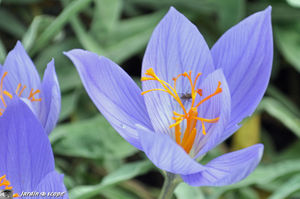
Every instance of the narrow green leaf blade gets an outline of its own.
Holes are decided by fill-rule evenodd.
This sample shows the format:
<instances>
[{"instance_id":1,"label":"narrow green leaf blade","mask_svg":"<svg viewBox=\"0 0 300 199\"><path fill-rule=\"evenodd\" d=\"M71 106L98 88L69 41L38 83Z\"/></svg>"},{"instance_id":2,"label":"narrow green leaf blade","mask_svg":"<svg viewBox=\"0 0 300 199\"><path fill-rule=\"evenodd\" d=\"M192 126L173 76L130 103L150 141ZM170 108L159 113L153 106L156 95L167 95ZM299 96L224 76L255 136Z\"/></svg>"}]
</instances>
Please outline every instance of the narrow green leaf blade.
<instances>
[{"instance_id":1,"label":"narrow green leaf blade","mask_svg":"<svg viewBox=\"0 0 300 199\"><path fill-rule=\"evenodd\" d=\"M300 190L300 176L299 174L295 176L294 176L284 184L277 189L269 198L270 199L278 199L287 198L293 193Z\"/></svg>"},{"instance_id":2,"label":"narrow green leaf blade","mask_svg":"<svg viewBox=\"0 0 300 199\"><path fill-rule=\"evenodd\" d=\"M148 171L153 167L151 162L147 161L142 161L138 162L126 164L117 170L113 172L106 176L100 184L96 185L91 185L76 187L69 191L69 197L73 199L84 199L92 197L96 195L102 191L105 188L121 182L127 180L131 179L139 175L141 175L147 172Z\"/></svg>"}]
</instances>

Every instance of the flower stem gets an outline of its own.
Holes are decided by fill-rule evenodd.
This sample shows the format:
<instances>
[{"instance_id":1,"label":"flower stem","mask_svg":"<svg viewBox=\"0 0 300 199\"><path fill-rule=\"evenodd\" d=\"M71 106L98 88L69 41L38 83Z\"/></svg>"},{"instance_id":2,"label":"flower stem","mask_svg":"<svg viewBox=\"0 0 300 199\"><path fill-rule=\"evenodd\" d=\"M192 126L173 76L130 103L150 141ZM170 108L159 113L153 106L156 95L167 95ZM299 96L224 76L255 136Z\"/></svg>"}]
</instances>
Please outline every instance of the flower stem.
<instances>
[{"instance_id":1,"label":"flower stem","mask_svg":"<svg viewBox=\"0 0 300 199\"><path fill-rule=\"evenodd\" d=\"M180 182L180 180L178 180L178 176L174 174L170 173L167 172L165 176L165 180L163 186L163 187L160 194L159 199L170 199L172 196L175 189Z\"/></svg>"}]
</instances>

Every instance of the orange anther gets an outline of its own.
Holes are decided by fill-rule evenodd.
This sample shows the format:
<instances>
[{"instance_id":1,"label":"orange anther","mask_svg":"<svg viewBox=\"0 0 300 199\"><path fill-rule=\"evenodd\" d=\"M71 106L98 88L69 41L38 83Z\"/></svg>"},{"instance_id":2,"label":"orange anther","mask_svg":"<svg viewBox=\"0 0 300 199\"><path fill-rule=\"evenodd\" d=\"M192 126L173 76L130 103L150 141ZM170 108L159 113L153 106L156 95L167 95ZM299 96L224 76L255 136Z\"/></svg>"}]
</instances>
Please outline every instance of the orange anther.
<instances>
[{"instance_id":1,"label":"orange anther","mask_svg":"<svg viewBox=\"0 0 300 199\"><path fill-rule=\"evenodd\" d=\"M34 93L32 88L31 90L28 98L28 99L32 101L32 102L35 101L41 101L41 99L35 99L35 97L34 96L38 93L40 93L40 90L37 89Z\"/></svg>"},{"instance_id":2,"label":"orange anther","mask_svg":"<svg viewBox=\"0 0 300 199\"><path fill-rule=\"evenodd\" d=\"M174 88L167 82L162 80L157 76L152 68L149 68L144 75L148 75L150 77L142 77L141 80L144 81L154 80L159 82L163 88L156 88L145 91L142 92L142 95L154 91L161 91L167 93L175 99L175 100L180 106L184 114L173 111L173 115L172 119L175 120L175 123L170 125L169 128L175 128L175 139L176 143L182 147L188 154L193 146L196 136L197 132L196 125L200 120L202 128L202 132L204 135L206 134L205 123L216 123L219 119L219 117L211 119L204 118L198 117L198 107L204 102L208 100L214 96L222 92L222 88L220 88L222 82L218 82L218 86L214 93L204 98L195 106L195 101L197 94L201 97L203 96L202 89L196 89L196 84L198 79L201 75L201 73L198 73L193 82L192 77L192 71L182 73L171 79L174 81ZM186 107L183 106L182 100L179 96L176 90L176 83L179 77L187 78L190 84L191 89L190 98L193 99L189 110L187 111ZM181 129L180 124L186 119L186 127L182 138L181 134Z\"/></svg>"},{"instance_id":3,"label":"orange anther","mask_svg":"<svg viewBox=\"0 0 300 199\"><path fill-rule=\"evenodd\" d=\"M1 79L0 86L0 98L5 108L6 107L7 107L4 97L4 95L10 98L11 99L12 99L12 95L8 92L9 91L3 90L3 83L4 79L8 73L9 72L4 72L4 73Z\"/></svg>"},{"instance_id":4,"label":"orange anther","mask_svg":"<svg viewBox=\"0 0 300 199\"><path fill-rule=\"evenodd\" d=\"M4 108L5 109L1 109L0 107L0 116L2 116L7 106L4 96L9 97L7 98L12 99L13 97L13 95L9 92L6 89L5 91L3 86L4 82L4 78L7 76L8 72L4 72L3 76L1 77L0 86L0 102L3 104ZM35 96L38 93L40 93L40 90L37 89L34 93L32 88L30 94L28 98L29 99L33 102L36 101L41 101L41 99L36 99ZM25 84L23 87L21 83L19 83L15 91L16 95L18 95L20 98L23 92L26 88ZM22 88L21 91L19 91L21 87Z\"/></svg>"},{"instance_id":5,"label":"orange anther","mask_svg":"<svg viewBox=\"0 0 300 199\"><path fill-rule=\"evenodd\" d=\"M9 190L12 189L13 189L13 188L10 183L11 182L6 179L6 175L4 175L0 177L0 187L2 186L6 187L4 188ZM14 197L19 197L19 193L18 195L17 193L12 196Z\"/></svg>"},{"instance_id":6,"label":"orange anther","mask_svg":"<svg viewBox=\"0 0 300 199\"><path fill-rule=\"evenodd\" d=\"M201 96L204 95L202 93L202 89L197 89L197 93Z\"/></svg>"},{"instance_id":7,"label":"orange anther","mask_svg":"<svg viewBox=\"0 0 300 199\"><path fill-rule=\"evenodd\" d=\"M175 126L175 139L176 143L180 145L181 143L181 133L180 129L181 131L180 124L179 124ZM177 120L179 120L178 118Z\"/></svg>"}]
</instances>

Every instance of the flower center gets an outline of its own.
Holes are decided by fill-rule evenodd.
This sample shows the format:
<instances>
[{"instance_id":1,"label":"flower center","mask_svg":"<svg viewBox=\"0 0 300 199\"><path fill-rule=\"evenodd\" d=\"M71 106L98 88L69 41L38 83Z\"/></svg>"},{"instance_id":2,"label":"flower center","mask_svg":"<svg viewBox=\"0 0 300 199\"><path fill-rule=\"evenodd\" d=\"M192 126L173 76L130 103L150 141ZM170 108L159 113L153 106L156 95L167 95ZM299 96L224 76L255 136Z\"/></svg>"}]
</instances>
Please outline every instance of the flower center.
<instances>
[{"instance_id":1,"label":"flower center","mask_svg":"<svg viewBox=\"0 0 300 199\"><path fill-rule=\"evenodd\" d=\"M6 175L4 175L0 177L0 187L4 186L6 188L4 189L11 190L13 188L10 183L11 182L6 179ZM18 195L17 193L12 196L14 197L19 197L19 193Z\"/></svg>"},{"instance_id":2,"label":"flower center","mask_svg":"<svg viewBox=\"0 0 300 199\"><path fill-rule=\"evenodd\" d=\"M161 84L162 88L152 89L145 91L141 93L143 95L150 92L155 91L160 91L165 92L172 96L175 100L180 106L183 112L184 113L180 113L173 111L173 115L172 119L174 120L174 124L170 125L169 128L175 128L175 137L176 143L182 147L187 153L189 153L194 143L196 136L196 128L197 122L201 122L202 130L203 135L206 135L205 123L215 123L220 119L218 117L211 119L204 118L198 117L198 107L206 101L218 94L222 92L221 83L219 80L217 88L215 92L205 97L202 96L202 89L195 89L197 81L201 75L201 73L198 73L193 81L191 76L192 72L191 71L180 74L177 77L173 78L174 84L173 88L168 82L162 80L157 76L152 68L149 68L146 72L147 77L142 77L140 81L151 81L149 80L157 81ZM189 110L186 109L182 101L183 97L180 97L176 89L176 82L180 77L187 78L190 84L191 88L191 93L184 96L184 99L188 98L192 100ZM180 124L186 119L186 126L183 136L182 135ZM198 94L202 99L196 104L196 98Z\"/></svg>"},{"instance_id":3,"label":"flower center","mask_svg":"<svg viewBox=\"0 0 300 199\"><path fill-rule=\"evenodd\" d=\"M4 73L1 79L0 86L0 99L5 109L8 106L7 105L4 96L6 96L10 99L14 98L13 97L13 95L9 92L5 90L4 89L3 87L4 79L8 73L9 72L4 72ZM29 96L26 98L28 99L32 102L39 101L41 101L41 98L35 99L36 94L40 93L40 91L38 88L37 90L31 89L30 92ZM19 83L15 91L15 94L20 97L26 88L26 85L22 86L22 85L23 84ZM0 108L0 116L2 116L4 112L4 109Z\"/></svg>"}]
</instances>

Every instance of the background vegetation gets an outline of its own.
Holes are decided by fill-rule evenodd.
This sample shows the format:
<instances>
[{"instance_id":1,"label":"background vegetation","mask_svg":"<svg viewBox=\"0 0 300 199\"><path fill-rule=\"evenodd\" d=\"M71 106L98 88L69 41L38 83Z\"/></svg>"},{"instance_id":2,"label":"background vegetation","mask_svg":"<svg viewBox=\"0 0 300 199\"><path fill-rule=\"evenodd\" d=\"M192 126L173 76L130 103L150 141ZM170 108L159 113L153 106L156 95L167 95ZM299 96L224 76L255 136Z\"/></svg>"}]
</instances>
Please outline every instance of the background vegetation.
<instances>
[{"instance_id":1,"label":"background vegetation","mask_svg":"<svg viewBox=\"0 0 300 199\"><path fill-rule=\"evenodd\" d=\"M272 16L274 36L274 59L272 75L267 92L256 113L246 120L243 128L225 143L208 153L206 160L229 151L240 149L258 142L265 143L265 152L262 162L255 172L242 182L231 186L215 188L209 187L200 188L190 187L183 183L176 189L174 198L181 199L193 198L200 199L265 199L300 198L300 50L300 0L146 0L4 0L0 1L0 61L2 64L8 51L13 48L17 40L21 40L27 51L34 61L41 75L52 56L54 57L62 93L62 108L58 126L50 136L51 141L56 158L57 169L65 174L65 181L71 199L99 198L118 199L156 198L163 181L160 171L151 164L144 155L121 138L110 126L97 110L87 95L73 65L61 52L75 48L83 48L108 57L122 66L131 75L139 81L141 62L145 47L155 26L172 5L196 24L211 47L222 33L245 17L270 5L273 7Z\"/></svg>"}]
</instances>

